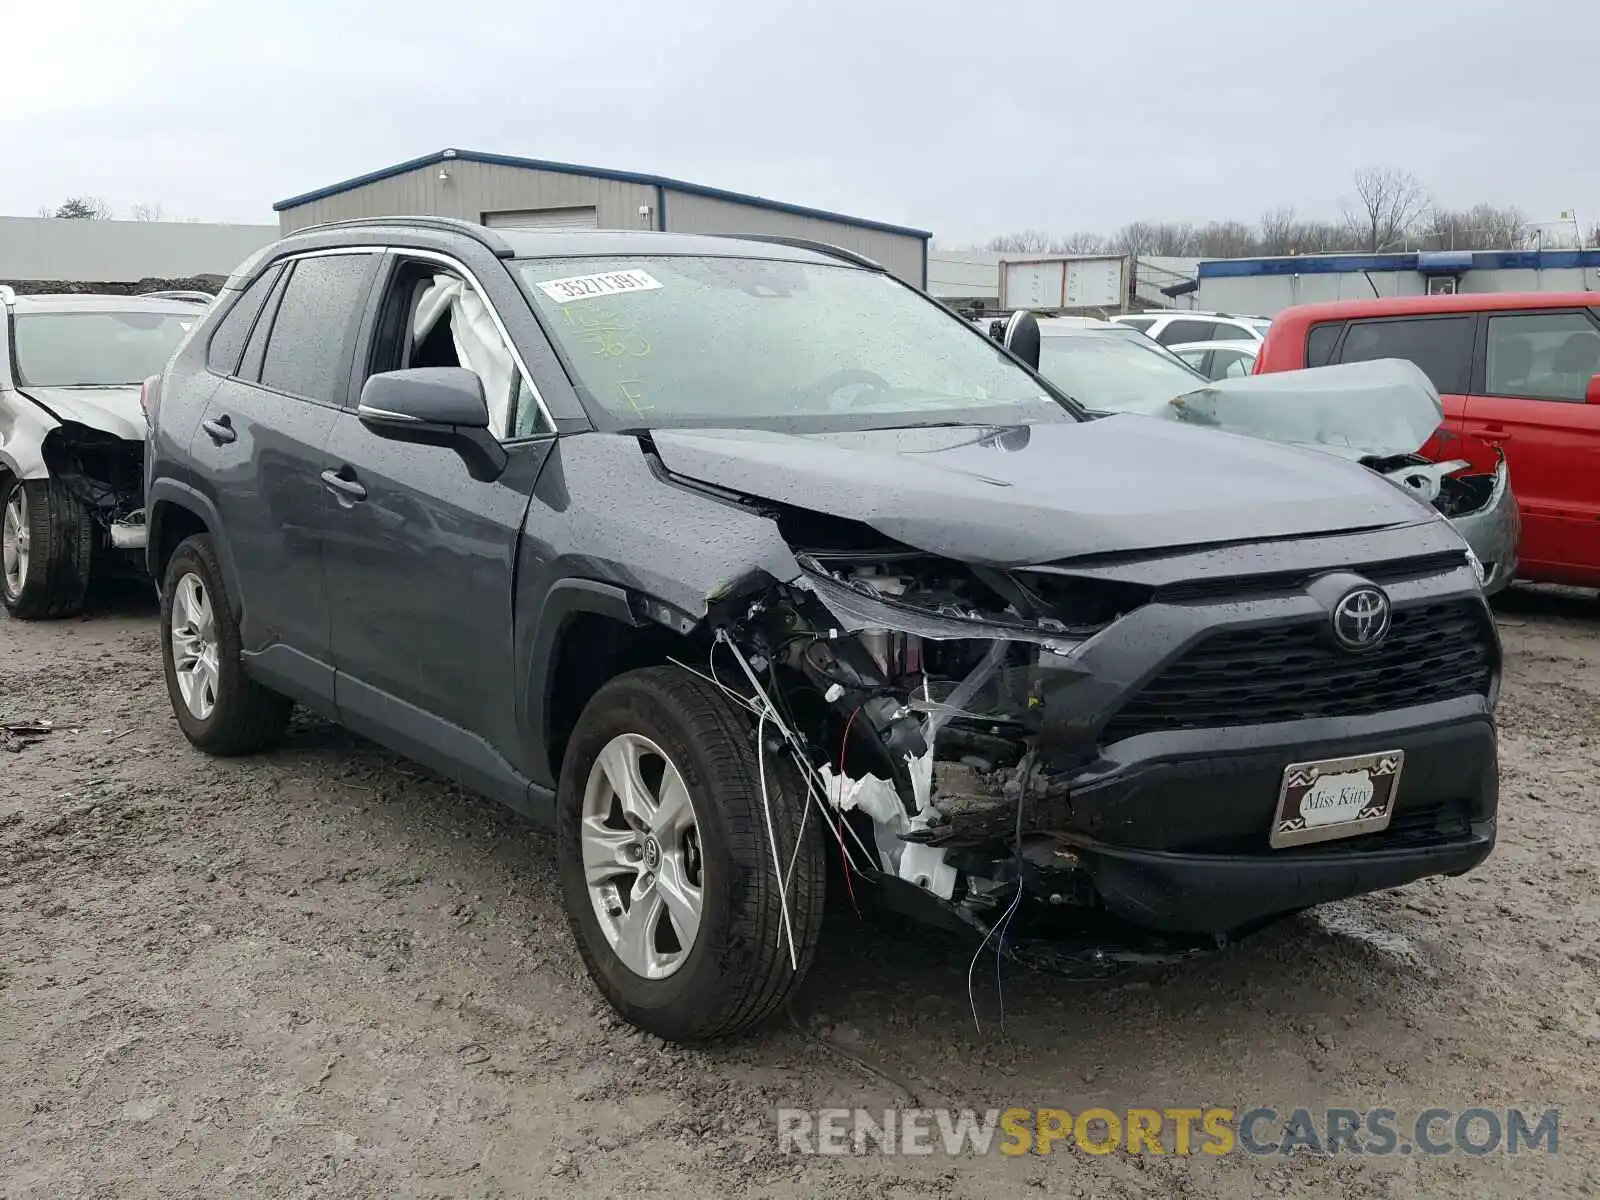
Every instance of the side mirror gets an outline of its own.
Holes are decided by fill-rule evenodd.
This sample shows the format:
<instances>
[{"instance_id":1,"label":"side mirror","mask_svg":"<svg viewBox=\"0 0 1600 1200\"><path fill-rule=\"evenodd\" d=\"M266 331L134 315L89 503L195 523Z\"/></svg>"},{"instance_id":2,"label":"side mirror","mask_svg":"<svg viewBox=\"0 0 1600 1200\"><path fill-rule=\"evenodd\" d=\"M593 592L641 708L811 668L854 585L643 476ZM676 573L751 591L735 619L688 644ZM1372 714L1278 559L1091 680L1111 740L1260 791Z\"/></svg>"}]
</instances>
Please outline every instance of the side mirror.
<instances>
[{"instance_id":1,"label":"side mirror","mask_svg":"<svg viewBox=\"0 0 1600 1200\"><path fill-rule=\"evenodd\" d=\"M1593 375L1587 385L1585 397L1587 404L1594 405L1600 405L1600 374Z\"/></svg>"},{"instance_id":2,"label":"side mirror","mask_svg":"<svg viewBox=\"0 0 1600 1200\"><path fill-rule=\"evenodd\" d=\"M434 426L452 429L488 429L489 416L482 383L475 373L460 367L430 367L385 372L369 377L362 389L357 414L362 423L375 432L383 433L394 427Z\"/></svg>"},{"instance_id":3,"label":"side mirror","mask_svg":"<svg viewBox=\"0 0 1600 1200\"><path fill-rule=\"evenodd\" d=\"M503 472L509 460L507 453L489 430L490 420L482 382L476 373L460 367L410 368L370 376L362 388L357 410L358 420L376 435L401 442L452 447L462 456L473 479L492 482Z\"/></svg>"},{"instance_id":4,"label":"side mirror","mask_svg":"<svg viewBox=\"0 0 1600 1200\"><path fill-rule=\"evenodd\" d=\"M1030 311L1020 310L1013 313L1006 324L1002 341L1006 349L1037 371L1040 363L1041 347L1041 336L1037 320Z\"/></svg>"}]
</instances>

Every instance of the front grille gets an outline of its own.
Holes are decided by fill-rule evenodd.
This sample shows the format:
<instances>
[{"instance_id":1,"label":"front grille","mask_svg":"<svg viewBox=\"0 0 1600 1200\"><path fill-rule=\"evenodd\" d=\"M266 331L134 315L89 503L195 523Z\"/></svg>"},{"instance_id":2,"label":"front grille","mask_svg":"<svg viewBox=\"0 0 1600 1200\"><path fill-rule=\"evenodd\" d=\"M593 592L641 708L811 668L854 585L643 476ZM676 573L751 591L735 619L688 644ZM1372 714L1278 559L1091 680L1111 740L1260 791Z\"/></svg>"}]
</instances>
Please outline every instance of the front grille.
<instances>
[{"instance_id":1,"label":"front grille","mask_svg":"<svg viewBox=\"0 0 1600 1200\"><path fill-rule=\"evenodd\" d=\"M1492 635L1479 601L1463 600L1395 610L1390 631L1378 649L1353 655L1325 640L1326 617L1267 629L1231 630L1209 635L1167 666L1109 721L1102 738L1106 743L1149 732L1274 723L1310 718L1363 715L1490 691L1493 667Z\"/></svg>"}]
</instances>

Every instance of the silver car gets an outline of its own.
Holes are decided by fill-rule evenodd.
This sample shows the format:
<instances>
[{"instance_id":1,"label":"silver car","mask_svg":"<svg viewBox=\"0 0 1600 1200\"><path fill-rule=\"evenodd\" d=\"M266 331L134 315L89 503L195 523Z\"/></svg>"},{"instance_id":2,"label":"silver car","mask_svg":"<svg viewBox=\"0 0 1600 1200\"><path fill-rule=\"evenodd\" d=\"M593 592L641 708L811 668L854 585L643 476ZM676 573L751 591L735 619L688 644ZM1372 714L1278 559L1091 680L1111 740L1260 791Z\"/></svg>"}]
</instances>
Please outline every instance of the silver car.
<instances>
[{"instance_id":1,"label":"silver car","mask_svg":"<svg viewBox=\"0 0 1600 1200\"><path fill-rule=\"evenodd\" d=\"M1088 323L1070 326L1040 319L1040 374L1092 410L1101 413L1131 413L1214 427L1232 433L1298 445L1357 461L1402 486L1447 518L1471 548L1486 593L1498 592L1515 578L1520 538L1520 511L1502 454L1492 471L1475 471L1466 455L1437 462L1418 454L1445 422L1440 397L1425 374L1409 362L1393 359L1210 381L1166 347L1122 327Z\"/></svg>"},{"instance_id":2,"label":"silver car","mask_svg":"<svg viewBox=\"0 0 1600 1200\"><path fill-rule=\"evenodd\" d=\"M143 548L142 465L146 424L140 402L142 381L160 371L206 310L209 298L200 293L172 296L20 295L0 285L0 555L0 602L17 619L68 617L81 611L90 578L99 574L141 573Z\"/></svg>"}]
</instances>

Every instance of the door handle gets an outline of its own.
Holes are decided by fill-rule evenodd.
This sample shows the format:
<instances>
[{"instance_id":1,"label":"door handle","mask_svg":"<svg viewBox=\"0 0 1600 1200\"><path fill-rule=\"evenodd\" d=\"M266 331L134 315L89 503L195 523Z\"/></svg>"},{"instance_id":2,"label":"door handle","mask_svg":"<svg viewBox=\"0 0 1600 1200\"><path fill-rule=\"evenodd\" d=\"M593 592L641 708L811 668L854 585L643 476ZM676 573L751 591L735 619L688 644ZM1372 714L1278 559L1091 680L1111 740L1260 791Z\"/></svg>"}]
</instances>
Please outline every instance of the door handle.
<instances>
[{"instance_id":1,"label":"door handle","mask_svg":"<svg viewBox=\"0 0 1600 1200\"><path fill-rule=\"evenodd\" d=\"M237 434L231 425L231 419L224 414L213 420L206 420L201 423L201 428L216 445L221 445L235 442Z\"/></svg>"},{"instance_id":2,"label":"door handle","mask_svg":"<svg viewBox=\"0 0 1600 1200\"><path fill-rule=\"evenodd\" d=\"M354 479L347 477L331 469L321 472L320 478L333 493L344 501L360 501L366 499L367 492L364 486Z\"/></svg>"}]
</instances>

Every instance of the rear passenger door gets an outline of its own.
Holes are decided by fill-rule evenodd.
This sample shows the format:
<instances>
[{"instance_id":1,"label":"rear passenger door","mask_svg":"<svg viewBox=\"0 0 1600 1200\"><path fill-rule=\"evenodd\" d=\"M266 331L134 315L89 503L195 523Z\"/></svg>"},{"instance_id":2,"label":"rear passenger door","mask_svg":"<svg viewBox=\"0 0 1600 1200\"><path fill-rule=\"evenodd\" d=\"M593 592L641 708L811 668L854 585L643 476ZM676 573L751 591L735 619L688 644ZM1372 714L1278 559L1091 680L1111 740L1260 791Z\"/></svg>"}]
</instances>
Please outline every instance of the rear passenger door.
<instances>
[{"instance_id":1,"label":"rear passenger door","mask_svg":"<svg viewBox=\"0 0 1600 1200\"><path fill-rule=\"evenodd\" d=\"M1472 457L1453 445L1449 434L1462 432L1477 326L1476 314L1450 314L1349 321L1331 361L1341 363L1359 362L1390 358L1405 359L1417 365L1428 377L1440 395L1444 411L1443 432L1430 439L1421 452L1430 457ZM1477 462L1479 468L1490 469L1493 463Z\"/></svg>"},{"instance_id":2,"label":"rear passenger door","mask_svg":"<svg viewBox=\"0 0 1600 1200\"><path fill-rule=\"evenodd\" d=\"M243 345L237 364L214 392L190 444L199 485L215 504L236 570L243 659L250 672L314 708L331 713L334 690L322 557L327 501L320 473L326 469L325 447L349 391L356 336L380 258L371 251L315 252L286 261Z\"/></svg>"},{"instance_id":3,"label":"rear passenger door","mask_svg":"<svg viewBox=\"0 0 1600 1200\"><path fill-rule=\"evenodd\" d=\"M1465 429L1504 450L1510 468L1512 487L1521 507L1523 526L1520 558L1524 575L1591 586L1600 581L1600 407L1584 402L1588 380L1600 367L1600 325L1590 309L1494 312L1485 316L1484 350L1466 406Z\"/></svg>"}]
</instances>

